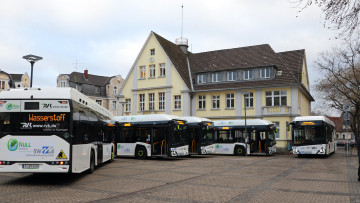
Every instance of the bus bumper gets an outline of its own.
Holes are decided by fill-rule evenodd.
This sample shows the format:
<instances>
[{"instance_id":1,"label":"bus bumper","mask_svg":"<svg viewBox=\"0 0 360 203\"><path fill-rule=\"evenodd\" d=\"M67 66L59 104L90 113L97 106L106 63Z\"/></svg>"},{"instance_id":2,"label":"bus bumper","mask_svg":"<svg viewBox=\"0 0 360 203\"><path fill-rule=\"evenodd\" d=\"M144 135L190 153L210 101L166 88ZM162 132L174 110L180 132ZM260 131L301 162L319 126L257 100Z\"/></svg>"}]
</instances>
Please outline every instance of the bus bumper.
<instances>
[{"instance_id":1,"label":"bus bumper","mask_svg":"<svg viewBox=\"0 0 360 203\"><path fill-rule=\"evenodd\" d=\"M214 144L210 145L201 147L201 154L214 154L216 150L215 145Z\"/></svg>"},{"instance_id":2,"label":"bus bumper","mask_svg":"<svg viewBox=\"0 0 360 203\"><path fill-rule=\"evenodd\" d=\"M297 155L304 154L312 154L325 155L326 153L326 145L312 145L308 146L298 146L300 147L293 146L292 149L292 153Z\"/></svg>"},{"instance_id":3,"label":"bus bumper","mask_svg":"<svg viewBox=\"0 0 360 203\"><path fill-rule=\"evenodd\" d=\"M0 165L0 172L6 172L25 173L68 173L70 168L69 165L51 165L43 163L22 163L18 162L20 163L16 163L9 165Z\"/></svg>"}]
</instances>

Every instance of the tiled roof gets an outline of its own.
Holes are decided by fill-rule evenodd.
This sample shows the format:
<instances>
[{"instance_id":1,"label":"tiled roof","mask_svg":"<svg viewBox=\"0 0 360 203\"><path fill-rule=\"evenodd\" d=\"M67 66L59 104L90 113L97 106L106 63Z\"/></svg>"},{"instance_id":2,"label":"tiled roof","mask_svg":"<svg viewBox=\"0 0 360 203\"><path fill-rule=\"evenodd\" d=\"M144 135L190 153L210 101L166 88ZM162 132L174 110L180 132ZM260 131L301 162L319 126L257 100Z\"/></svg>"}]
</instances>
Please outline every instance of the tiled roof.
<instances>
[{"instance_id":1,"label":"tiled roof","mask_svg":"<svg viewBox=\"0 0 360 203\"><path fill-rule=\"evenodd\" d=\"M24 74L10 74L12 79L17 82L21 81L21 79L23 75Z\"/></svg>"},{"instance_id":2,"label":"tiled roof","mask_svg":"<svg viewBox=\"0 0 360 203\"><path fill-rule=\"evenodd\" d=\"M282 75L269 80L262 80L240 81L228 83L218 83L200 84L194 85L194 90L209 90L229 88L248 88L273 86L298 85L298 83L295 78L286 66L283 61L268 44L261 45L221 50L192 54L189 56L193 79L196 73L229 70L242 69L258 67L271 66L271 65L276 66L278 70L282 71Z\"/></svg>"},{"instance_id":3,"label":"tiled roof","mask_svg":"<svg viewBox=\"0 0 360 203\"><path fill-rule=\"evenodd\" d=\"M298 50L283 52L278 52L277 54L282 58L284 62L295 77L300 83L302 80L302 72L303 62L305 55L305 51L303 48L302 50Z\"/></svg>"},{"instance_id":4,"label":"tiled roof","mask_svg":"<svg viewBox=\"0 0 360 203\"><path fill-rule=\"evenodd\" d=\"M88 79L86 80L84 76L84 73L77 72L73 72L70 74L65 74L69 76L70 82L85 84L90 84L98 86L105 86L114 76L111 77L94 75L90 74L88 74Z\"/></svg>"},{"instance_id":5,"label":"tiled roof","mask_svg":"<svg viewBox=\"0 0 360 203\"><path fill-rule=\"evenodd\" d=\"M181 50L179 46L171 42L154 32L152 32L155 36L171 61L174 66L189 89L191 90L191 85L189 71L187 63L187 57L183 51Z\"/></svg>"},{"instance_id":6,"label":"tiled roof","mask_svg":"<svg viewBox=\"0 0 360 203\"><path fill-rule=\"evenodd\" d=\"M341 117L329 117L329 119L331 119L335 124L337 133L338 132L351 132L351 129L343 129L344 121L344 113L343 113L339 116Z\"/></svg>"}]
</instances>

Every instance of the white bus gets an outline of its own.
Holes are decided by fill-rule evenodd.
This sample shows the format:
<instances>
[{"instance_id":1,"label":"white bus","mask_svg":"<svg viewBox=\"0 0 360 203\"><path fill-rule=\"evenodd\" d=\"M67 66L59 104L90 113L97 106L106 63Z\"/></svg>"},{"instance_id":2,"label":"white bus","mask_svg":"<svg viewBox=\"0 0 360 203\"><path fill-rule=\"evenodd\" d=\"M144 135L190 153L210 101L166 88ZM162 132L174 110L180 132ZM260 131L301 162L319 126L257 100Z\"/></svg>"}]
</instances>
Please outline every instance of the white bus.
<instances>
[{"instance_id":1,"label":"white bus","mask_svg":"<svg viewBox=\"0 0 360 203\"><path fill-rule=\"evenodd\" d=\"M160 114L154 114L150 115L119 116L114 118L118 123L118 131L116 136L117 150L117 156L131 156L140 159L144 159L148 157L166 157L187 156L189 153L189 149L188 140L186 132L186 121L176 116Z\"/></svg>"},{"instance_id":2,"label":"white bus","mask_svg":"<svg viewBox=\"0 0 360 203\"><path fill-rule=\"evenodd\" d=\"M215 153L214 136L214 126L212 121L208 119L204 118L196 117L183 117L181 118L187 121L187 130L189 141L189 154L192 155L212 154Z\"/></svg>"},{"instance_id":3,"label":"white bus","mask_svg":"<svg viewBox=\"0 0 360 203\"><path fill-rule=\"evenodd\" d=\"M112 115L105 109L89 98L72 88L32 88L30 89L20 89L0 92L0 172L20 172L43 173L80 173L86 171L92 173L97 165L106 161L112 160L114 149L113 138L115 134L115 127L108 122Z\"/></svg>"},{"instance_id":4,"label":"white bus","mask_svg":"<svg viewBox=\"0 0 360 203\"><path fill-rule=\"evenodd\" d=\"M304 116L302 117L297 117L291 122L292 128L292 153L299 156L313 154L324 155L328 155L335 152L337 148L335 138L335 123L328 118L324 116Z\"/></svg>"},{"instance_id":5,"label":"white bus","mask_svg":"<svg viewBox=\"0 0 360 203\"><path fill-rule=\"evenodd\" d=\"M255 155L270 155L276 152L276 143L275 136L276 128L275 124L269 121L257 119L249 119L246 123L246 131L249 136L246 136L245 131L245 120L228 120L214 121L215 135L215 142L216 154L233 154L239 156L243 156L252 154Z\"/></svg>"}]
</instances>

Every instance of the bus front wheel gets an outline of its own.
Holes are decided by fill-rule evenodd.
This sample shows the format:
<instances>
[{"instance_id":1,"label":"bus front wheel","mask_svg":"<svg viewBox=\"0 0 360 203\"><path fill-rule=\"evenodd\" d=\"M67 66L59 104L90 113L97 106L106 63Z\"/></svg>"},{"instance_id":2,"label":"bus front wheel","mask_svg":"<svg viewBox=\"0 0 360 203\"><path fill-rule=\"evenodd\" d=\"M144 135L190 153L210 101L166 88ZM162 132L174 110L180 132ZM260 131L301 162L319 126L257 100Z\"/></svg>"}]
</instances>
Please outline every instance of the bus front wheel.
<instances>
[{"instance_id":1,"label":"bus front wheel","mask_svg":"<svg viewBox=\"0 0 360 203\"><path fill-rule=\"evenodd\" d=\"M147 153L145 147L137 147L135 153L136 158L141 159L145 159L147 157Z\"/></svg>"},{"instance_id":2,"label":"bus front wheel","mask_svg":"<svg viewBox=\"0 0 360 203\"><path fill-rule=\"evenodd\" d=\"M238 156L245 156L245 154L246 152L244 147L242 146L236 146L234 152L235 155Z\"/></svg>"},{"instance_id":3,"label":"bus front wheel","mask_svg":"<svg viewBox=\"0 0 360 203\"><path fill-rule=\"evenodd\" d=\"M95 155L93 151L91 151L90 160L90 167L88 171L89 174L92 174L94 172L95 168Z\"/></svg>"}]
</instances>

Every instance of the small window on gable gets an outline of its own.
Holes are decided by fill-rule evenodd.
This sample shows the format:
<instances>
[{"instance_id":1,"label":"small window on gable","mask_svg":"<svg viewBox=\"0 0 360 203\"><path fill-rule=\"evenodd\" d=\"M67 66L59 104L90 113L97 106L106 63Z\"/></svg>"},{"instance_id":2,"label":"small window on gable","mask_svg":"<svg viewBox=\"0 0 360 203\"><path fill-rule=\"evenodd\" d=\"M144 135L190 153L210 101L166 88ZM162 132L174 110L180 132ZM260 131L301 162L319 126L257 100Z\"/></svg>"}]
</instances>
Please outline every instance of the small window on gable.
<instances>
[{"instance_id":1,"label":"small window on gable","mask_svg":"<svg viewBox=\"0 0 360 203\"><path fill-rule=\"evenodd\" d=\"M155 49L150 49L150 55L155 55Z\"/></svg>"}]
</instances>

